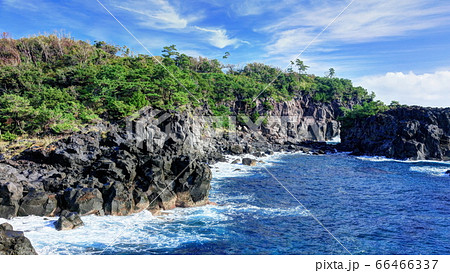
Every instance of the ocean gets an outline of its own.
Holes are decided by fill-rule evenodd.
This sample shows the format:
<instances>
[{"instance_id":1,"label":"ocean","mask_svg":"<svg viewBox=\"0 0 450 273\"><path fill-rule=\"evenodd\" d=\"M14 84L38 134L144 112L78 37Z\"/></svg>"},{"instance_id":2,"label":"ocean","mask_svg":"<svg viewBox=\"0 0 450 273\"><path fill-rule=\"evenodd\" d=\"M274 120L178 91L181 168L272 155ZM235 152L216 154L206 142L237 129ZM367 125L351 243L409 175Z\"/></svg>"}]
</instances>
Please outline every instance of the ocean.
<instances>
[{"instance_id":1,"label":"ocean","mask_svg":"<svg viewBox=\"0 0 450 273\"><path fill-rule=\"evenodd\" d=\"M106 216L83 216L84 227L69 231L56 231L53 226L57 217L18 217L11 220L0 219L0 223L6 221L12 224L16 230L23 230L39 254L270 254L450 254L450 176L444 173L450 168L450 162L414 161L399 161L376 157L358 157L342 154L312 156L300 153L292 154L278 154L257 159L262 161L255 167L226 163L219 163L212 166L213 176L210 199L219 205L166 211L159 217L145 211L134 215L122 217ZM238 157L229 157L230 161Z\"/></svg>"}]
</instances>

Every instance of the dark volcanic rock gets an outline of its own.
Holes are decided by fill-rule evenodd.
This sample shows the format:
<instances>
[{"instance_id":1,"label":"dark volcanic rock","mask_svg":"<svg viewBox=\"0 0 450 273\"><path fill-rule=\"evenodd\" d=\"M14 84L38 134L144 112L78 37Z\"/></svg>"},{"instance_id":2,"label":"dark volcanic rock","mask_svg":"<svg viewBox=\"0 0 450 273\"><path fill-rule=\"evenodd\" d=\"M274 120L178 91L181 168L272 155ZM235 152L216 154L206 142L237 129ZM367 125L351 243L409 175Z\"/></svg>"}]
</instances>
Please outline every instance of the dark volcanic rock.
<instances>
[{"instance_id":1,"label":"dark volcanic rock","mask_svg":"<svg viewBox=\"0 0 450 273\"><path fill-rule=\"evenodd\" d=\"M242 164L245 165L252 166L256 166L257 162L256 160L248 158L243 158L242 160Z\"/></svg>"},{"instance_id":2,"label":"dark volcanic rock","mask_svg":"<svg viewBox=\"0 0 450 273\"><path fill-rule=\"evenodd\" d=\"M101 193L98 189L92 188L69 188L64 191L62 198L62 207L71 211L79 213L80 215L99 214L103 214L103 198Z\"/></svg>"},{"instance_id":3,"label":"dark volcanic rock","mask_svg":"<svg viewBox=\"0 0 450 273\"><path fill-rule=\"evenodd\" d=\"M105 202L104 206L105 214L110 215L118 216L122 216L130 214L134 212L134 206L135 206L133 197L132 192L125 187L123 183L117 182L111 182L106 185L103 191L104 201Z\"/></svg>"},{"instance_id":4,"label":"dark volcanic rock","mask_svg":"<svg viewBox=\"0 0 450 273\"><path fill-rule=\"evenodd\" d=\"M238 164L242 161L240 159L236 159L232 161L231 164Z\"/></svg>"},{"instance_id":5,"label":"dark volcanic rock","mask_svg":"<svg viewBox=\"0 0 450 273\"><path fill-rule=\"evenodd\" d=\"M83 226L84 224L78 214L78 213L66 211L62 211L62 212L58 220L55 224L55 228L60 231L63 230L69 230L77 228Z\"/></svg>"},{"instance_id":6,"label":"dark volcanic rock","mask_svg":"<svg viewBox=\"0 0 450 273\"><path fill-rule=\"evenodd\" d=\"M342 146L346 149L352 150L355 154L360 154L384 156L392 158L420 160L450 160L450 108L441 109L437 108L409 107L401 107L358 121L350 128L343 128L341 136L342 142Z\"/></svg>"},{"instance_id":7,"label":"dark volcanic rock","mask_svg":"<svg viewBox=\"0 0 450 273\"><path fill-rule=\"evenodd\" d=\"M25 237L23 232L18 231L14 231L12 226L6 223L0 224L0 255L37 255L37 254L31 243L28 238Z\"/></svg>"},{"instance_id":8,"label":"dark volcanic rock","mask_svg":"<svg viewBox=\"0 0 450 273\"><path fill-rule=\"evenodd\" d=\"M0 164L0 218L10 218L16 216L19 208L19 202L23 195L23 187L18 179L19 175L15 169L10 166L6 165Z\"/></svg>"},{"instance_id":9,"label":"dark volcanic rock","mask_svg":"<svg viewBox=\"0 0 450 273\"><path fill-rule=\"evenodd\" d=\"M242 146L238 144L233 144L235 145L231 145L230 149L231 153L238 155L242 154L244 151L243 147Z\"/></svg>"},{"instance_id":10,"label":"dark volcanic rock","mask_svg":"<svg viewBox=\"0 0 450 273\"><path fill-rule=\"evenodd\" d=\"M54 216L57 209L57 204L56 195L51 193L45 192L38 192L34 191L27 194L23 199L18 211L18 216L26 216L30 215L43 216Z\"/></svg>"},{"instance_id":11,"label":"dark volcanic rock","mask_svg":"<svg viewBox=\"0 0 450 273\"><path fill-rule=\"evenodd\" d=\"M274 109L269 111L265 109L262 101L256 101L256 111L266 116L275 117L264 124L249 124L236 126L239 130L216 130L212 125L211 112L207 109L191 109L183 112L175 111L164 111L148 108L142 109L139 114L120 124L100 123L44 147L33 146L12 160L0 160L0 217L7 218L18 215L42 215L49 216L64 210L76 212L82 215L93 214L126 215L147 209L155 210L204 205L209 203L208 196L210 188L211 171L208 165L220 161L225 161L224 154L241 154L246 153L261 156L285 149L291 145L293 151L300 149L298 144L305 140L323 141L338 134L339 126L335 119L340 113L340 102L334 102L325 104L316 102L308 96L302 96L286 102L274 102ZM237 104L231 107L233 113L246 113L248 106ZM247 165L255 165L257 161L249 159Z\"/></svg>"}]
</instances>

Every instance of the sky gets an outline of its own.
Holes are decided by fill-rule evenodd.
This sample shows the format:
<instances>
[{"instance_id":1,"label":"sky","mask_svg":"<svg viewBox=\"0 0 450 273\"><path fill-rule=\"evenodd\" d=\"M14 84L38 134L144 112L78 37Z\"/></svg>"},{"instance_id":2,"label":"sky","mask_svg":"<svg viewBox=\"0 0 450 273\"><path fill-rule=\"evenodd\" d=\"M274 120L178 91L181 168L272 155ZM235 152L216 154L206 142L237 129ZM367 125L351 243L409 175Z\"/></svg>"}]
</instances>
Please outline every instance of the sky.
<instances>
[{"instance_id":1,"label":"sky","mask_svg":"<svg viewBox=\"0 0 450 273\"><path fill-rule=\"evenodd\" d=\"M36 34L61 33L92 42L101 40L118 45L129 47L133 52L160 55L163 47L174 44L179 51L191 56L202 56L243 67L246 63L260 62L286 69L291 60L298 58L310 67L308 72L322 77L331 67L335 69L337 77L349 78L356 84L374 92L380 100L389 103L394 100L403 104L442 107L450 107L450 1L442 0L243 0L69 0L62 1L45 0L0 0L0 32L9 32L14 39ZM221 59L225 52L231 53L229 59Z\"/></svg>"}]
</instances>

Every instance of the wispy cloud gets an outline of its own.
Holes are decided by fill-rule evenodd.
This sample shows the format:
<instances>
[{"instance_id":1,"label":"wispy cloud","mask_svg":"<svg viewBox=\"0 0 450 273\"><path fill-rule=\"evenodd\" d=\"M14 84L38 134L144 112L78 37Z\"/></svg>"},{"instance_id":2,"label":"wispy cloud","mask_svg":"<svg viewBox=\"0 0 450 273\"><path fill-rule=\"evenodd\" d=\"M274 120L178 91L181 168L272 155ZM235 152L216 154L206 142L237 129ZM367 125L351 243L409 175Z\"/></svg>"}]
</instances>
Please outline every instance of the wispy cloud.
<instances>
[{"instance_id":1,"label":"wispy cloud","mask_svg":"<svg viewBox=\"0 0 450 273\"><path fill-rule=\"evenodd\" d=\"M391 1L366 0L364 1L355 1L351 7L327 30L322 37L315 42L315 47L331 47L338 44L358 43L374 41L409 34L415 31L424 30L450 23L450 3L442 1L403 0ZM347 5L349 1L331 1L323 0L314 2L311 7L306 8L300 7L294 8L290 15L274 23L258 29L258 31L273 34L272 42L265 47L269 54L276 54L299 51L307 44Z\"/></svg>"},{"instance_id":2,"label":"wispy cloud","mask_svg":"<svg viewBox=\"0 0 450 273\"><path fill-rule=\"evenodd\" d=\"M138 0L128 0L126 1L114 1L113 3L114 7L132 13L139 20L139 24L143 27L146 27L154 29L183 29L187 27L189 23L198 20L201 16L191 14L184 17L168 0L150 0L146 1Z\"/></svg>"},{"instance_id":3,"label":"wispy cloud","mask_svg":"<svg viewBox=\"0 0 450 273\"><path fill-rule=\"evenodd\" d=\"M2 5L3 5L10 8L26 10L33 11L37 10L38 8L39 1L31 0L4 0L2 1Z\"/></svg>"},{"instance_id":4,"label":"wispy cloud","mask_svg":"<svg viewBox=\"0 0 450 273\"><path fill-rule=\"evenodd\" d=\"M389 72L384 75L364 77L356 80L355 83L362 86L370 91L374 91L377 96L377 98L387 103L396 100L403 104L428 106L437 107L450 107L450 98L449 94L450 78L450 70L448 71L440 71L433 73L429 73L418 75L412 72L406 74L401 72Z\"/></svg>"},{"instance_id":5,"label":"wispy cloud","mask_svg":"<svg viewBox=\"0 0 450 273\"><path fill-rule=\"evenodd\" d=\"M195 26L194 28L203 32L204 32L208 33L208 37L207 39L211 45L212 45L218 48L224 48L228 46L233 46L237 47L241 44L243 43L250 44L246 41L240 40L236 38L229 38L225 29L212 29Z\"/></svg>"},{"instance_id":6,"label":"wispy cloud","mask_svg":"<svg viewBox=\"0 0 450 273\"><path fill-rule=\"evenodd\" d=\"M285 8L298 3L298 1L292 0L241 0L237 1L231 1L231 8L233 12L240 16L258 15L270 12L278 11Z\"/></svg>"}]
</instances>

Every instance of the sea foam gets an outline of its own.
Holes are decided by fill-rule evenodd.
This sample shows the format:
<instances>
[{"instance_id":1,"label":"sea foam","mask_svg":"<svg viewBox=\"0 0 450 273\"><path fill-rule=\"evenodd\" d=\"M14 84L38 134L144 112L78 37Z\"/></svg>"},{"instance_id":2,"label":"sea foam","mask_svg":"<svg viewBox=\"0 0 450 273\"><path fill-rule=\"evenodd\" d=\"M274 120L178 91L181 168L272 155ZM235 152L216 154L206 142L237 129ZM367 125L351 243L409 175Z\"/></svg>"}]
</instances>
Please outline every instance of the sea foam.
<instances>
[{"instance_id":1,"label":"sea foam","mask_svg":"<svg viewBox=\"0 0 450 273\"><path fill-rule=\"evenodd\" d=\"M147 211L128 216L81 216L85 226L72 230L66 231L58 231L53 227L58 217L40 217L36 216L18 217L8 220L0 218L0 223L7 222L13 225L14 229L24 231L26 237L28 237L39 254L98 254L121 253L148 253L157 249L173 249L192 242L198 243L221 239L219 234L215 234L218 228L232 224L233 217L244 215L255 218L268 218L290 216L308 216L307 212L300 206L289 208L280 208L260 207L253 205L255 199L251 194L229 195L219 192L220 185L228 182L227 178L250 175L264 166L270 166L279 162L286 153L279 152L269 156L258 158L251 155L233 156L227 156L227 162L220 162L211 166L213 174L211 196L211 200L217 202L217 206L210 205L191 208L178 208L163 212L162 216L155 216ZM241 164L230 164L233 160L246 157L263 161L254 166L248 166Z\"/></svg>"}]
</instances>

